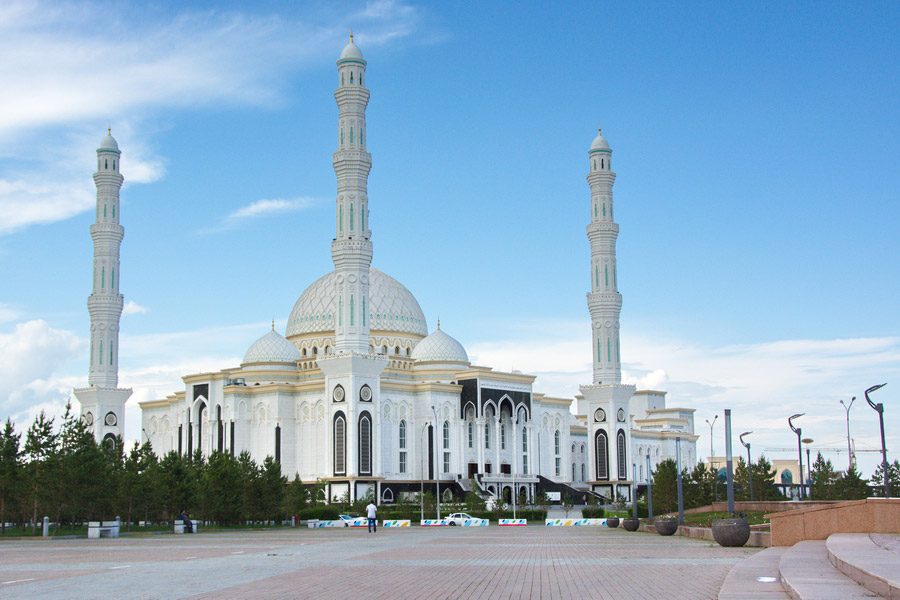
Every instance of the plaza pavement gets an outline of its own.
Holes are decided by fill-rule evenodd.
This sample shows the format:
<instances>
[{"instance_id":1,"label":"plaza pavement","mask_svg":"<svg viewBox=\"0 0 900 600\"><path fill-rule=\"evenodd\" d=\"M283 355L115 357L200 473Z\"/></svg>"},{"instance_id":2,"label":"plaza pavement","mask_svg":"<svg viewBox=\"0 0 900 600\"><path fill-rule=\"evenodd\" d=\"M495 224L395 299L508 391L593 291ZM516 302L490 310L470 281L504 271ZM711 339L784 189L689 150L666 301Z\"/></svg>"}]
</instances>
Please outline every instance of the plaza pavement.
<instances>
[{"instance_id":1,"label":"plaza pavement","mask_svg":"<svg viewBox=\"0 0 900 600\"><path fill-rule=\"evenodd\" d=\"M116 539L0 540L0 598L166 598L220 599L225 598L406 599L559 598L664 600L715 598L731 566L759 550L755 548L723 548L707 541L598 527L543 527L502 528L492 525L486 528L381 528L373 535L362 529L285 529L265 531L207 532L191 535L133 535Z\"/></svg>"}]
</instances>

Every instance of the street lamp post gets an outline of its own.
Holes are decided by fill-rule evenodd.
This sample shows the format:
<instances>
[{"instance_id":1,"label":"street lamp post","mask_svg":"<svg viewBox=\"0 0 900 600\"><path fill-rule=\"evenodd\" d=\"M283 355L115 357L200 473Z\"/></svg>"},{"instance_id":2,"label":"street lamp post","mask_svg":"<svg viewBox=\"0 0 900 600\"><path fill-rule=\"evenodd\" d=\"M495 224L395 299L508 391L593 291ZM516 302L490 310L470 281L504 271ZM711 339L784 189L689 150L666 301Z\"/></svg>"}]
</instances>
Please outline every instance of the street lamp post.
<instances>
[{"instance_id":1,"label":"street lamp post","mask_svg":"<svg viewBox=\"0 0 900 600\"><path fill-rule=\"evenodd\" d=\"M856 400L856 396L853 396L850 400L850 404L843 403L845 399L841 398L841 404L844 408L844 410L847 414L847 467L848 469L853 466L853 450L850 446L850 408Z\"/></svg>"},{"instance_id":2,"label":"street lamp post","mask_svg":"<svg viewBox=\"0 0 900 600\"><path fill-rule=\"evenodd\" d=\"M804 499L803 459L801 442L802 432L802 428L795 427L792 422L793 419L798 418L805 415L805 413L793 414L788 420L790 428L794 431L797 436L798 442L798 451L800 475L800 487L799 492L800 500Z\"/></svg>"},{"instance_id":3,"label":"street lamp post","mask_svg":"<svg viewBox=\"0 0 900 600\"><path fill-rule=\"evenodd\" d=\"M652 496L652 481L650 469L650 456L649 452L646 456L647 472L647 478L648 506L648 520L651 524L653 521Z\"/></svg>"},{"instance_id":4,"label":"street lamp post","mask_svg":"<svg viewBox=\"0 0 900 600\"><path fill-rule=\"evenodd\" d=\"M870 387L865 392L865 396L868 404L879 413L883 460L882 464L885 490L885 497L890 499L889 465L887 458L883 418L884 408L883 403L874 404L869 397L869 393L884 387L886 383Z\"/></svg>"},{"instance_id":5,"label":"street lamp post","mask_svg":"<svg viewBox=\"0 0 900 600\"><path fill-rule=\"evenodd\" d=\"M713 464L714 453L713 444L713 427L718 417L717 413L711 423L709 419L705 420L710 428L710 458L709 465L713 475L713 484L715 501L718 501L718 497L717 474Z\"/></svg>"},{"instance_id":6,"label":"street lamp post","mask_svg":"<svg viewBox=\"0 0 900 600\"><path fill-rule=\"evenodd\" d=\"M424 435L429 425L426 423L423 427L420 440L422 442L420 451L421 457L421 465L422 471L420 487L420 516L421 520L424 520L424 490L425 468L425 458L426 454L424 446Z\"/></svg>"},{"instance_id":7,"label":"street lamp post","mask_svg":"<svg viewBox=\"0 0 900 600\"><path fill-rule=\"evenodd\" d=\"M812 475L810 457L810 445L814 440L811 438L803 438L802 441L806 446L807 464L807 499L812 501L812 496L811 492L812 488Z\"/></svg>"},{"instance_id":8,"label":"street lamp post","mask_svg":"<svg viewBox=\"0 0 900 600\"><path fill-rule=\"evenodd\" d=\"M748 431L740 434L739 439L742 445L746 447L748 454L748 471L749 477L750 497L750 501L754 502L753 493L752 468L751 447L750 443L744 441L743 437L753 433L752 431Z\"/></svg>"}]
</instances>

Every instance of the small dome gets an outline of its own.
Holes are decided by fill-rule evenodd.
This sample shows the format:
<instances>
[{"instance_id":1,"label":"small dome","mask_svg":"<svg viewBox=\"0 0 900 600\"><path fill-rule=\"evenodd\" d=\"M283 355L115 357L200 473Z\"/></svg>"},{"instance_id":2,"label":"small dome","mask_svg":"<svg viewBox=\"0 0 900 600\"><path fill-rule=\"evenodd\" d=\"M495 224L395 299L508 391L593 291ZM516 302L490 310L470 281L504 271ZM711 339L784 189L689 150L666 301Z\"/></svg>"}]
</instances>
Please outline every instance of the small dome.
<instances>
[{"instance_id":1,"label":"small dome","mask_svg":"<svg viewBox=\"0 0 900 600\"><path fill-rule=\"evenodd\" d=\"M438 329L419 342L414 349L411 356L414 360L420 361L461 362L469 364L469 360L468 356L463 346L455 339L438 328Z\"/></svg>"},{"instance_id":2,"label":"small dome","mask_svg":"<svg viewBox=\"0 0 900 600\"><path fill-rule=\"evenodd\" d=\"M598 135L594 140L591 146L591 150L604 149L609 149L609 146L606 140L602 134L600 128L598 128Z\"/></svg>"},{"instance_id":3,"label":"small dome","mask_svg":"<svg viewBox=\"0 0 900 600\"><path fill-rule=\"evenodd\" d=\"M272 330L254 342L245 354L241 364L262 363L293 363L301 358L301 354L294 345L279 334L276 331Z\"/></svg>"},{"instance_id":4,"label":"small dome","mask_svg":"<svg viewBox=\"0 0 900 600\"><path fill-rule=\"evenodd\" d=\"M98 151L106 150L110 150L119 151L118 145L115 139L109 134L103 138L98 148Z\"/></svg>"},{"instance_id":5,"label":"small dome","mask_svg":"<svg viewBox=\"0 0 900 600\"><path fill-rule=\"evenodd\" d=\"M357 59L362 60L363 58L362 54L360 50L354 43L351 35L350 41L344 48L340 56L340 60L349 59Z\"/></svg>"}]
</instances>

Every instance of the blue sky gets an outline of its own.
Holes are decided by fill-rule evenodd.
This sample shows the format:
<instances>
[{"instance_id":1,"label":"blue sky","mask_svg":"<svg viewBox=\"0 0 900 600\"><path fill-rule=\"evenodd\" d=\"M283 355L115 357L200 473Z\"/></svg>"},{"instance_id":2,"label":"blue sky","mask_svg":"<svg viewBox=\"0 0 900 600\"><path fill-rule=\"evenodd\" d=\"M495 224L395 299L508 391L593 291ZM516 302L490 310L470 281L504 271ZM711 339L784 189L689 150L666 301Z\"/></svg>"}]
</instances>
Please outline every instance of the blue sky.
<instances>
[{"instance_id":1,"label":"blue sky","mask_svg":"<svg viewBox=\"0 0 900 600\"><path fill-rule=\"evenodd\" d=\"M888 381L876 398L887 405L888 447L899 449L900 337L896 141L900 132L900 78L897 3L774 3L438 3L372 2L326 3L52 3L12 1L0 4L0 52L11 59L0 66L0 321L0 411L25 425L39 408L57 411L73 387L86 384L94 153L109 124L122 150L122 291L129 305L122 322L120 384L136 389L131 404L178 390L181 374L233 366L274 317L279 331L304 287L331 269L335 183L330 157L336 146L335 63L351 27L368 62L367 146L374 158L368 185L376 265L412 290L429 320L464 343L475 363L538 374L535 390L568 397L590 379L589 279L587 151L599 124L613 149L623 336L624 379L641 387L669 390L669 404L695 407L701 457L709 452L707 417L732 407L735 433L753 428L755 448L792 446L786 416L805 411L804 434L829 447L845 445L845 416L838 399L861 396L851 414L852 434L861 449L879 446L876 414L861 401L865 387ZM129 437L139 436L137 409L126 418ZM871 473L877 457L861 453L864 473ZM718 454L724 434L720 418L716 433ZM840 467L847 456L828 454Z\"/></svg>"}]
</instances>

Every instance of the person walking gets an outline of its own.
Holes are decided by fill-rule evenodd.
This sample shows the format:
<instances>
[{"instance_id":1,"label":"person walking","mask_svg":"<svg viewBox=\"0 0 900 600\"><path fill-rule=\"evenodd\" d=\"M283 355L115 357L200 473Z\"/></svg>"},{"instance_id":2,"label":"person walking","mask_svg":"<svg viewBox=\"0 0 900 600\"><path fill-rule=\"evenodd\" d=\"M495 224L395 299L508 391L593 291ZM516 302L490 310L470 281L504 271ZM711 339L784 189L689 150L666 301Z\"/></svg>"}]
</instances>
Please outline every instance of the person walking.
<instances>
[{"instance_id":1,"label":"person walking","mask_svg":"<svg viewBox=\"0 0 900 600\"><path fill-rule=\"evenodd\" d=\"M368 532L377 532L377 522L376 518L377 514L377 509L373 500L366 506L367 516Z\"/></svg>"}]
</instances>

